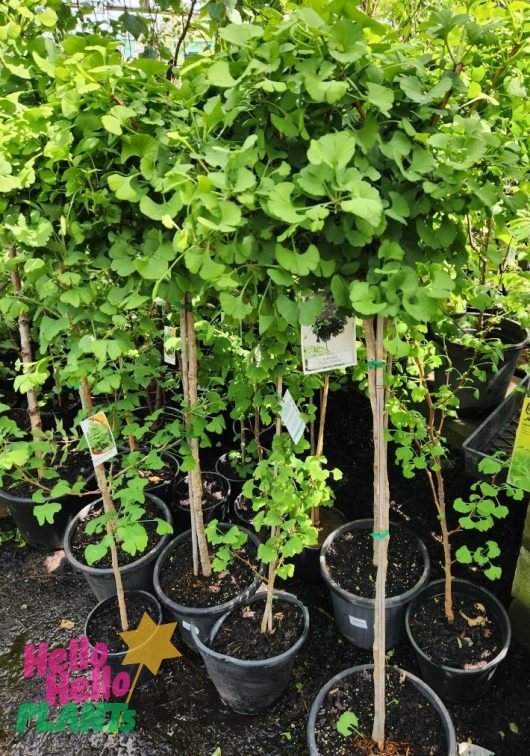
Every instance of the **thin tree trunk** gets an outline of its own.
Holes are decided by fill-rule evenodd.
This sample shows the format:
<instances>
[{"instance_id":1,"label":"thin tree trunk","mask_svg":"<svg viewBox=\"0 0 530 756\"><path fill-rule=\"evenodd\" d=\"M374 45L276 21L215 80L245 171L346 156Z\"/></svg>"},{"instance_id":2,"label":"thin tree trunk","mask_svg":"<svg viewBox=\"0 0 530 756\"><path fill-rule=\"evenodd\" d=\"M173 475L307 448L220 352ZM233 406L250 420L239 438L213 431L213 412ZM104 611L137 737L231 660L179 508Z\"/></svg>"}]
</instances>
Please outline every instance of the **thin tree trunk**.
<instances>
[{"instance_id":1,"label":"thin tree trunk","mask_svg":"<svg viewBox=\"0 0 530 756\"><path fill-rule=\"evenodd\" d=\"M111 536L112 542L110 547L113 576L114 576L122 630L124 632L129 629L128 619L122 579L119 567L118 553L116 544L115 523L114 519L107 521L106 528L107 534ZM108 482L103 464L94 466L97 483L102 496L105 513L111 513L116 514L116 510L110 494ZM87 379L83 378L80 384L80 396L83 408L89 415L93 412L93 405Z\"/></svg>"},{"instance_id":2,"label":"thin tree trunk","mask_svg":"<svg viewBox=\"0 0 530 756\"><path fill-rule=\"evenodd\" d=\"M325 373L321 394L318 437L316 448L316 455L320 457L323 453L324 447L324 436L329 390L329 374ZM318 528L320 525L320 516L319 507L314 507L311 513L311 517L313 525Z\"/></svg>"},{"instance_id":3,"label":"thin tree trunk","mask_svg":"<svg viewBox=\"0 0 530 756\"><path fill-rule=\"evenodd\" d=\"M455 619L453 606L452 587L452 567L450 538L447 523L446 516L445 493L443 477L439 469L436 472L438 505L444 557L444 610L447 621L449 625L453 625ZM435 460L437 466L440 465L441 460Z\"/></svg>"},{"instance_id":4,"label":"thin tree trunk","mask_svg":"<svg viewBox=\"0 0 530 756\"><path fill-rule=\"evenodd\" d=\"M190 445L195 464L194 468L191 472L193 487L193 497L197 542L203 577L211 577L212 569L204 526L202 506L202 477L200 465L199 442L198 437L192 436L190 440ZM197 386L197 349L195 333L193 312L191 308L191 298L188 294L187 299L190 309L186 309L187 319L188 359L188 374L189 404L191 413L198 401Z\"/></svg>"},{"instance_id":5,"label":"thin tree trunk","mask_svg":"<svg viewBox=\"0 0 530 756\"><path fill-rule=\"evenodd\" d=\"M372 411L373 429L374 457L373 479L374 501L374 523L378 519L379 499L379 483L378 470L375 463L375 457L378 440L377 434L379 430L376 426L376 420L378 413L376 385L376 370L369 366L367 372L368 392ZM376 341L374 323L374 318L363 321L368 362L375 362L376 348ZM377 566L378 562L378 552L376 540L374 538L373 549L373 564Z\"/></svg>"},{"instance_id":6,"label":"thin tree trunk","mask_svg":"<svg viewBox=\"0 0 530 756\"><path fill-rule=\"evenodd\" d=\"M372 738L382 752L384 748L385 734L385 595L389 533L389 501L387 459L387 444L384 433L386 396L383 367L386 363L383 342L385 323L383 316L377 316L375 339L370 338L373 333L373 325L367 341L367 349L368 361L372 363L368 372L375 372L375 381L369 381L369 391L374 392L372 406L376 408L373 420L374 450L374 517L374 543L377 554L377 567L374 630L373 659L374 663L374 716Z\"/></svg>"},{"instance_id":7,"label":"thin tree trunk","mask_svg":"<svg viewBox=\"0 0 530 756\"><path fill-rule=\"evenodd\" d=\"M256 445L258 460L260 463L263 459L263 449L261 444L260 435L260 418L259 407L256 406L254 409L254 416L253 433Z\"/></svg>"},{"instance_id":8,"label":"thin tree trunk","mask_svg":"<svg viewBox=\"0 0 530 756\"><path fill-rule=\"evenodd\" d=\"M180 359L182 371L182 384L184 404L184 421L187 439L189 444L191 435L190 420L189 386L188 375L188 343L187 334L188 328L186 311L185 307L181 307L180 312L180 328L181 346ZM190 518L192 549L193 571L196 577L199 573L199 564L195 520L194 490L191 472L187 475L190 512Z\"/></svg>"},{"instance_id":9,"label":"thin tree trunk","mask_svg":"<svg viewBox=\"0 0 530 756\"><path fill-rule=\"evenodd\" d=\"M315 426L315 420L313 419L310 423L310 455L314 457L316 449ZM312 394L309 400L309 405L313 407L314 405L314 394Z\"/></svg>"},{"instance_id":10,"label":"thin tree trunk","mask_svg":"<svg viewBox=\"0 0 530 756\"><path fill-rule=\"evenodd\" d=\"M244 419L240 419L240 437L241 459L241 464L244 465L246 458L246 434L244 422Z\"/></svg>"},{"instance_id":11,"label":"thin tree trunk","mask_svg":"<svg viewBox=\"0 0 530 756\"><path fill-rule=\"evenodd\" d=\"M28 313L24 310L19 314L18 321L21 351L21 357L24 367L30 367L33 361ZM37 395L34 388L30 388L26 393L27 403L32 436L34 441L42 440L42 423L40 411L38 405ZM11 272L11 279L16 299L20 300L22 296L22 286L18 266L15 266ZM16 259L16 250L14 246L11 246L8 253L10 259ZM38 478L42 478L43 472L43 468L39 467L37 471ZM42 458L42 452L36 452L35 457Z\"/></svg>"},{"instance_id":12,"label":"thin tree trunk","mask_svg":"<svg viewBox=\"0 0 530 756\"><path fill-rule=\"evenodd\" d=\"M267 632L272 633L273 629L273 610L272 612L275 579L279 560L275 559L269 564L267 590L267 595L264 612L262 616L261 631L263 633ZM276 417L276 422L275 435L278 436L281 432L281 417L279 412ZM283 382L280 376L276 381L276 392L281 399L282 389ZM279 530L278 526L272 526L271 531L271 538L277 538L279 534ZM276 474L276 467L274 473Z\"/></svg>"}]
</instances>

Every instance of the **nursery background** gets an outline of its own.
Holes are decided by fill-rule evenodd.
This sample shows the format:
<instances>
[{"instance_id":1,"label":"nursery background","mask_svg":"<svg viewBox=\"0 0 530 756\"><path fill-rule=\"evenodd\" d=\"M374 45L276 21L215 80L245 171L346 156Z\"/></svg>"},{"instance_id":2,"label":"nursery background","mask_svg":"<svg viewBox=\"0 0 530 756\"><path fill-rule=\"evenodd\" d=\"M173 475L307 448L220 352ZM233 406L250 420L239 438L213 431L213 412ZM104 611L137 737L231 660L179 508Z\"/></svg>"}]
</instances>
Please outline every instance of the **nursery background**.
<instances>
[{"instance_id":1,"label":"nursery background","mask_svg":"<svg viewBox=\"0 0 530 756\"><path fill-rule=\"evenodd\" d=\"M390 756L526 755L530 747L530 171L530 2L502 0L342 0L301 2L4 0L0 12L0 749L5 754L195 754L209 756L386 754Z\"/></svg>"}]
</instances>

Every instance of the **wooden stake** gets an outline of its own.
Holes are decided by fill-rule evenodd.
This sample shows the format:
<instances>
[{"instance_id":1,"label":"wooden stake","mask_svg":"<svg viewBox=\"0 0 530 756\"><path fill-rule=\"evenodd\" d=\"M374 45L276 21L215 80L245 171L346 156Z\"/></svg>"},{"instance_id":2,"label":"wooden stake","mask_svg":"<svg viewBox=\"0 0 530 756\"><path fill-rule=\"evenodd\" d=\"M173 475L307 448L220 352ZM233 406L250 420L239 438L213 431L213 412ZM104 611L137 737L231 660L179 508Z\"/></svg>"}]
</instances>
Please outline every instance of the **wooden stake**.
<instances>
[{"instance_id":1,"label":"wooden stake","mask_svg":"<svg viewBox=\"0 0 530 756\"><path fill-rule=\"evenodd\" d=\"M22 364L29 369L33 361L31 343L31 339L28 315L26 311L22 310L18 317L18 321L20 340ZM42 421L40 411L38 405L37 395L34 388L30 388L26 393L31 432L34 441L38 441L42 440ZM22 286L18 266L15 266L11 272L11 279L16 299L20 301L22 297ZM16 258L16 250L14 246L10 246L8 253L8 257L12 260ZM42 478L43 472L43 468L39 467L37 471L38 479ZM35 452L36 458L42 458L42 452Z\"/></svg>"},{"instance_id":2,"label":"wooden stake","mask_svg":"<svg viewBox=\"0 0 530 756\"><path fill-rule=\"evenodd\" d=\"M321 393L318 438L316 448L316 456L322 456L324 449L324 435L328 401L330 376L327 372L324 377ZM319 507L313 507L311 514L312 523L317 529L320 525L320 518Z\"/></svg>"},{"instance_id":3,"label":"wooden stake","mask_svg":"<svg viewBox=\"0 0 530 756\"><path fill-rule=\"evenodd\" d=\"M187 439L189 443L191 433L190 424L190 408L189 393L188 370L188 359L187 318L185 306L180 308L180 329L181 345L180 358L182 369L182 383L184 404L185 408L184 413L184 421ZM190 523L191 529L192 551L193 570L196 577L199 573L199 563L195 521L194 492L191 472L187 474L188 487L188 491L190 506Z\"/></svg>"},{"instance_id":4,"label":"wooden stake","mask_svg":"<svg viewBox=\"0 0 530 756\"><path fill-rule=\"evenodd\" d=\"M194 436L190 438L190 445L195 464L194 468L191 472L193 489L193 499L197 542L203 577L211 577L212 569L204 526L202 506L202 477L200 465L199 442L198 438ZM186 300L190 309L186 309L187 321L188 356L188 383L190 412L198 402L197 383L197 350L193 311L191 307L191 298L188 293Z\"/></svg>"},{"instance_id":5,"label":"wooden stake","mask_svg":"<svg viewBox=\"0 0 530 756\"><path fill-rule=\"evenodd\" d=\"M118 604L119 608L122 631L126 632L129 628L122 578L119 567L118 553L116 544L115 521L113 517L106 524L106 528L107 534L111 536L112 542L110 547L113 576L115 580ZM116 514L116 510L111 496L105 471L103 464L94 466L97 483L102 496L105 513L111 513ZM90 390L87 379L83 378L80 385L80 396L83 408L89 416L93 411L93 405Z\"/></svg>"}]
</instances>

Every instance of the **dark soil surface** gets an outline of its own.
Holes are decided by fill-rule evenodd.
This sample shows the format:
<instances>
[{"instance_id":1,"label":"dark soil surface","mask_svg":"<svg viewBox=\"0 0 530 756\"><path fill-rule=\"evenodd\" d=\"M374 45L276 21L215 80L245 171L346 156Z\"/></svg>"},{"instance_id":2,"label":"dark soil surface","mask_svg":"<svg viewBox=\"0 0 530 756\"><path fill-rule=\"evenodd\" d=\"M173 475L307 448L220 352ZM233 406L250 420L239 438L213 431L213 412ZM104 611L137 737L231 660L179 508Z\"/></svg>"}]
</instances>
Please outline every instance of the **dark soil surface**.
<instances>
[{"instance_id":1,"label":"dark soil surface","mask_svg":"<svg viewBox=\"0 0 530 756\"><path fill-rule=\"evenodd\" d=\"M373 541L370 530L352 530L344 533L333 541L326 554L326 561L331 577L345 590L353 594L367 598L375 598L375 584L377 568L373 565ZM414 587L423 574L424 565L418 541L414 534L407 531L400 531L399 538L390 538L388 550L388 566L386 596L391 597L399 595Z\"/></svg>"},{"instance_id":2,"label":"dark soil surface","mask_svg":"<svg viewBox=\"0 0 530 756\"><path fill-rule=\"evenodd\" d=\"M24 702L45 700L45 679L22 677L24 643L48 642L50 648L67 647L70 639L81 637L86 617L97 602L83 577L69 567L62 552L44 553L18 546L12 538L0 543L0 754L8 756L140 756L212 756L218 748L222 756L307 756L306 726L309 707L320 689L331 677L344 669L371 661L371 652L355 648L340 637L335 626L328 590L304 583L299 576L279 586L295 594L310 609L310 636L296 657L290 682L283 696L263 715L251 717L233 713L221 701L198 656L187 650L177 631L172 640L184 656L165 661L154 681L134 692L131 704L137 713L135 730L130 733L36 733L34 721L24 733L15 732L18 706ZM528 756L530 745L530 654L513 641L507 656L496 671L489 694L476 702L447 705L460 741L470 741L494 752L496 756ZM330 466L342 469L345 478L335 484L336 504L350 520L372 516L372 453L369 402L352 388L330 396L324 449ZM405 481L400 470L390 464L392 519L407 525L425 540L432 559L433 579L443 577L439 525L426 481L421 475ZM492 583L472 566L455 564L455 576L473 580L492 591L507 607L526 511L525 503L509 503L509 517L497 523L493 536L503 550L499 561L503 571L501 579ZM465 476L462 455L454 453L446 474L448 500L468 493L471 480ZM393 651L390 662L416 674L420 673L413 650L406 641ZM223 452L234 447L231 433L227 431L211 449L204 449L203 469L211 468ZM454 535L454 549L465 543L472 549L481 544L482 534L471 531ZM13 532L14 522L8 517L0 519L0 533ZM455 526L455 515L449 511L449 526Z\"/></svg>"},{"instance_id":3,"label":"dark soil surface","mask_svg":"<svg viewBox=\"0 0 530 756\"><path fill-rule=\"evenodd\" d=\"M222 478L213 473L203 473L203 506L205 509L213 507L226 501L227 497L226 485ZM175 491L176 500L177 506L189 509L190 503L188 489L188 479L186 475L178 484Z\"/></svg>"},{"instance_id":4,"label":"dark soil surface","mask_svg":"<svg viewBox=\"0 0 530 756\"><path fill-rule=\"evenodd\" d=\"M419 607L411 619L411 628L414 638L422 650L435 662L462 669L479 669L483 667L499 653L502 645L502 633L495 620L487 611L485 605L469 598L455 594L452 599L455 618L453 626L448 625L445 618L443 601L442 597L436 597Z\"/></svg>"},{"instance_id":5,"label":"dark soil surface","mask_svg":"<svg viewBox=\"0 0 530 756\"><path fill-rule=\"evenodd\" d=\"M79 520L72 534L71 543L71 550L75 558L82 564L86 564L85 555L85 549L88 545L99 543L106 530L98 534L86 535L85 528L87 523L103 514L103 506L99 505L91 509L86 519ZM140 522L143 524L148 536L148 543L144 552L132 556L121 549L118 549L119 562L121 566L133 563L151 550L162 537L156 533L157 523L151 518L161 517L161 511L147 499L143 505L146 511ZM91 565L96 568L106 569L112 566L110 551L100 560Z\"/></svg>"},{"instance_id":6,"label":"dark soil surface","mask_svg":"<svg viewBox=\"0 0 530 756\"><path fill-rule=\"evenodd\" d=\"M119 635L122 630L117 597L94 615L87 627L87 636L92 646L99 642L105 643L110 653L117 653L127 651L128 647ZM153 620L157 621L156 605L145 597L141 596L129 595L126 600L127 616L129 627L133 629L139 626L143 614L147 611Z\"/></svg>"},{"instance_id":7,"label":"dark soil surface","mask_svg":"<svg viewBox=\"0 0 530 756\"><path fill-rule=\"evenodd\" d=\"M363 671L338 683L326 696L315 723L315 738L321 756L370 756L378 752L370 738L373 716L373 680L371 671ZM390 756L446 756L447 748L444 733L439 715L428 702L406 678L397 671L390 669L387 675L386 690L386 747L384 753ZM358 718L357 732L346 737L337 731L336 726L341 714L351 710Z\"/></svg>"},{"instance_id":8,"label":"dark soil surface","mask_svg":"<svg viewBox=\"0 0 530 756\"><path fill-rule=\"evenodd\" d=\"M318 546L313 548L320 548L330 534L339 527L346 523L346 518L344 514L335 507L329 508L323 506L320 510L319 518L320 522L318 529Z\"/></svg>"},{"instance_id":9,"label":"dark soil surface","mask_svg":"<svg viewBox=\"0 0 530 756\"><path fill-rule=\"evenodd\" d=\"M232 464L227 454L223 454L216 463L216 470L223 475L229 480L238 483L242 483L245 479L240 476L236 469ZM247 458L246 463L251 464L253 458Z\"/></svg>"},{"instance_id":10,"label":"dark soil surface","mask_svg":"<svg viewBox=\"0 0 530 756\"><path fill-rule=\"evenodd\" d=\"M70 452L64 465L54 465L54 469L58 472L59 478L54 478L44 482L48 487L52 488L59 479L64 479L70 484L74 483L79 479L86 481L90 478L94 479L94 469L89 455L85 452ZM6 488L10 494L22 498L31 498L37 487L23 480L11 481ZM97 496L97 488L94 481L91 481L89 488L94 490ZM30 471L31 476L36 476L36 471Z\"/></svg>"},{"instance_id":11,"label":"dark soil surface","mask_svg":"<svg viewBox=\"0 0 530 756\"><path fill-rule=\"evenodd\" d=\"M193 571L191 543L189 539L183 539L170 552L160 573L160 584L165 594L174 601L184 606L204 608L224 604L244 591L255 580L255 574L247 563L258 568L256 561L256 549L253 543L249 541L237 552L238 557L231 563L229 571L219 573L213 572L211 577L194 576Z\"/></svg>"},{"instance_id":12,"label":"dark soil surface","mask_svg":"<svg viewBox=\"0 0 530 756\"><path fill-rule=\"evenodd\" d=\"M273 606L273 633L261 633L260 629L265 600L240 607L233 611L222 624L211 647L216 651L238 659L247 660L255 660L268 659L279 655L290 649L302 635L304 628L304 619L302 611L294 604L283 601L274 601Z\"/></svg>"}]
</instances>

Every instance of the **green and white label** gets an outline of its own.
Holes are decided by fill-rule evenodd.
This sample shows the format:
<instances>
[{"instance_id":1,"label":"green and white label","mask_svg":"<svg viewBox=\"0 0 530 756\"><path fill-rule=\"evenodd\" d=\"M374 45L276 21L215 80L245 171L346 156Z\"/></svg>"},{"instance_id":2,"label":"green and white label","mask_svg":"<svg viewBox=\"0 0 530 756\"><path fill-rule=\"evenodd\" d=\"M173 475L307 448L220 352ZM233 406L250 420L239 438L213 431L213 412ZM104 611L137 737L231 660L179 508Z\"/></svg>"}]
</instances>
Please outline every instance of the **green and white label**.
<instances>
[{"instance_id":1,"label":"green and white label","mask_svg":"<svg viewBox=\"0 0 530 756\"><path fill-rule=\"evenodd\" d=\"M304 433L306 426L301 417L298 409L288 389L286 391L281 401L281 412L280 414L282 421L295 444L299 442Z\"/></svg>"},{"instance_id":2,"label":"green and white label","mask_svg":"<svg viewBox=\"0 0 530 756\"><path fill-rule=\"evenodd\" d=\"M526 491L530 492L530 397L526 397L523 401L518 427L507 480L508 484L521 488Z\"/></svg>"}]
</instances>

